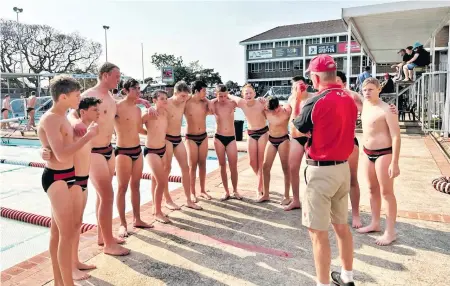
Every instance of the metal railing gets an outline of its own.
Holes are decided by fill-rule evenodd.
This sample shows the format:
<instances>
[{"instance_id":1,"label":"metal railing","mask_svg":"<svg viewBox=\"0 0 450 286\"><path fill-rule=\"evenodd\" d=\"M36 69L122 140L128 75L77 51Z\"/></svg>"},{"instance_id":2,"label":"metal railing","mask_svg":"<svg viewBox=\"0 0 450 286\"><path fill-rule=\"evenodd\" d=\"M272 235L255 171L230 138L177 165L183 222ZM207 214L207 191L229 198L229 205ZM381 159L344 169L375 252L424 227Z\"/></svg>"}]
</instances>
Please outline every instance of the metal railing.
<instances>
[{"instance_id":1,"label":"metal railing","mask_svg":"<svg viewBox=\"0 0 450 286\"><path fill-rule=\"evenodd\" d=\"M291 94L291 86L273 86L262 96L265 97L272 96L276 97L281 100L287 100Z\"/></svg>"},{"instance_id":2,"label":"metal railing","mask_svg":"<svg viewBox=\"0 0 450 286\"><path fill-rule=\"evenodd\" d=\"M413 116L413 120L417 119L419 122L423 132L435 132L445 137L449 137L450 122L450 118L449 114L450 110L450 98L448 98L448 85L447 81L450 71L424 72L415 82L397 94L397 105L401 116L406 113Z\"/></svg>"}]
</instances>

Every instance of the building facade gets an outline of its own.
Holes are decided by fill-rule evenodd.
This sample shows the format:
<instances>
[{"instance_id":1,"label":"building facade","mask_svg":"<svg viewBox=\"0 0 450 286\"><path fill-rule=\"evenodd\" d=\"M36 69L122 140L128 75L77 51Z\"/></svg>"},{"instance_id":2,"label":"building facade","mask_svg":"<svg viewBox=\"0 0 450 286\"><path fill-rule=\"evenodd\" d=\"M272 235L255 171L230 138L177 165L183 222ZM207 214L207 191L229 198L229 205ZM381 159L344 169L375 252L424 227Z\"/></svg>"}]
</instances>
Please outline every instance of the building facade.
<instances>
[{"instance_id":1,"label":"building facade","mask_svg":"<svg viewBox=\"0 0 450 286\"><path fill-rule=\"evenodd\" d=\"M245 57L246 81L259 87L284 86L290 85L290 79L297 75L304 75L311 59L317 55L326 53L334 57L339 70L347 71L347 31L343 20L334 20L277 27L240 42L245 48ZM361 73L365 67L372 64L357 42L351 39L351 74L347 76L351 83L355 83L357 75ZM445 26L436 39L436 65L446 66L447 58L448 26ZM396 73L391 67L395 63L377 63L376 69L378 77L386 73ZM402 60L399 55L399 62ZM412 39L411 44L415 41Z\"/></svg>"}]
</instances>

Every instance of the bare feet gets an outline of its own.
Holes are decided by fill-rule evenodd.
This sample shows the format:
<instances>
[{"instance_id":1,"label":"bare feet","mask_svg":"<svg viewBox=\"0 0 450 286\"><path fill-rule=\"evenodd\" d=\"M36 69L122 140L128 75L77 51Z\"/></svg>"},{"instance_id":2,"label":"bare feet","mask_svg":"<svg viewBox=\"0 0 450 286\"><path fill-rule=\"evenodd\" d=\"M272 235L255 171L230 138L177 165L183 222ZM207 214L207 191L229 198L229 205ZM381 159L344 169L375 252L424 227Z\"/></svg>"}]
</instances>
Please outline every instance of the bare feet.
<instances>
[{"instance_id":1,"label":"bare feet","mask_svg":"<svg viewBox=\"0 0 450 286\"><path fill-rule=\"evenodd\" d=\"M136 220L133 224L134 227L137 228L152 228L155 227L151 224L149 224L141 220Z\"/></svg>"},{"instance_id":2,"label":"bare feet","mask_svg":"<svg viewBox=\"0 0 450 286\"><path fill-rule=\"evenodd\" d=\"M284 198L280 203L280 205L286 205L290 204L291 200L290 198Z\"/></svg>"},{"instance_id":3,"label":"bare feet","mask_svg":"<svg viewBox=\"0 0 450 286\"><path fill-rule=\"evenodd\" d=\"M121 225L119 228L118 232L118 236L121 238L128 237L128 234L126 226Z\"/></svg>"},{"instance_id":4,"label":"bare feet","mask_svg":"<svg viewBox=\"0 0 450 286\"><path fill-rule=\"evenodd\" d=\"M234 191L233 194L233 198L234 198L238 200L242 200L243 197L240 195L238 191Z\"/></svg>"},{"instance_id":5,"label":"bare feet","mask_svg":"<svg viewBox=\"0 0 450 286\"><path fill-rule=\"evenodd\" d=\"M207 200L211 200L212 197L208 194L205 192L201 192L199 196L202 198Z\"/></svg>"},{"instance_id":6,"label":"bare feet","mask_svg":"<svg viewBox=\"0 0 450 286\"><path fill-rule=\"evenodd\" d=\"M114 237L115 243L120 244L121 244L125 243L125 239L116 237ZM98 244L99 246L103 246L104 244L103 240L101 239L102 240L98 240Z\"/></svg>"},{"instance_id":7,"label":"bare feet","mask_svg":"<svg viewBox=\"0 0 450 286\"><path fill-rule=\"evenodd\" d=\"M230 195L227 191L220 199L220 201L225 201L230 199Z\"/></svg>"},{"instance_id":8,"label":"bare feet","mask_svg":"<svg viewBox=\"0 0 450 286\"><path fill-rule=\"evenodd\" d=\"M265 196L264 195L260 197L259 198L256 202L259 203L266 202L270 200L269 195Z\"/></svg>"},{"instance_id":9,"label":"bare feet","mask_svg":"<svg viewBox=\"0 0 450 286\"><path fill-rule=\"evenodd\" d=\"M188 201L185 206L192 209L198 210L202 210L202 207L198 205L191 201Z\"/></svg>"},{"instance_id":10,"label":"bare feet","mask_svg":"<svg viewBox=\"0 0 450 286\"><path fill-rule=\"evenodd\" d=\"M302 208L301 207L301 203L299 201L293 200L288 206L284 208L284 211L288 211L298 209Z\"/></svg>"},{"instance_id":11,"label":"bare feet","mask_svg":"<svg viewBox=\"0 0 450 286\"><path fill-rule=\"evenodd\" d=\"M104 252L106 254L116 256L121 256L128 255L130 252L130 250L118 244L112 244L114 245L106 246L105 245Z\"/></svg>"},{"instance_id":12,"label":"bare feet","mask_svg":"<svg viewBox=\"0 0 450 286\"><path fill-rule=\"evenodd\" d=\"M384 234L376 239L376 244L380 246L386 246L390 244L395 241L397 237L395 232L392 234L385 232Z\"/></svg>"},{"instance_id":13,"label":"bare feet","mask_svg":"<svg viewBox=\"0 0 450 286\"><path fill-rule=\"evenodd\" d=\"M192 202L197 203L198 201L198 199L195 194L191 194L191 200Z\"/></svg>"},{"instance_id":14,"label":"bare feet","mask_svg":"<svg viewBox=\"0 0 450 286\"><path fill-rule=\"evenodd\" d=\"M164 224L171 223L171 220L166 216L162 213L158 214L155 214L155 217L156 221L157 221Z\"/></svg>"},{"instance_id":15,"label":"bare feet","mask_svg":"<svg viewBox=\"0 0 450 286\"><path fill-rule=\"evenodd\" d=\"M166 202L166 207L170 210L179 210L182 208L173 202Z\"/></svg>"},{"instance_id":16,"label":"bare feet","mask_svg":"<svg viewBox=\"0 0 450 286\"><path fill-rule=\"evenodd\" d=\"M358 229L362 227L362 222L361 224L360 217L358 216L353 216L352 219L352 227Z\"/></svg>"},{"instance_id":17,"label":"bare feet","mask_svg":"<svg viewBox=\"0 0 450 286\"><path fill-rule=\"evenodd\" d=\"M72 269L73 280L78 281L88 279L90 276L90 274L81 271L81 270L74 268L76 269Z\"/></svg>"},{"instance_id":18,"label":"bare feet","mask_svg":"<svg viewBox=\"0 0 450 286\"><path fill-rule=\"evenodd\" d=\"M379 225L380 224L376 225L371 224L365 227L362 227L358 229L357 230L358 233L366 233L377 232L381 231L381 229Z\"/></svg>"},{"instance_id":19,"label":"bare feet","mask_svg":"<svg viewBox=\"0 0 450 286\"><path fill-rule=\"evenodd\" d=\"M96 266L94 265L86 264L79 262L77 262L77 266L76 264L77 269L82 270L87 270L96 269Z\"/></svg>"}]
</instances>

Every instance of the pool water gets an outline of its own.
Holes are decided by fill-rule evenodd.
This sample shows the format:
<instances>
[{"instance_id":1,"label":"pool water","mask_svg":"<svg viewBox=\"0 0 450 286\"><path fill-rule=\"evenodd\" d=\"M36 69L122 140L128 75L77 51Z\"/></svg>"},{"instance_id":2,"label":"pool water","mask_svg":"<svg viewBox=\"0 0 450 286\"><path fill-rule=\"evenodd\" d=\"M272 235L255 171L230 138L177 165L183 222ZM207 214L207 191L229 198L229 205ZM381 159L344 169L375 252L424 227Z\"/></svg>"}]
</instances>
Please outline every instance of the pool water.
<instances>
[{"instance_id":1,"label":"pool water","mask_svg":"<svg viewBox=\"0 0 450 286\"><path fill-rule=\"evenodd\" d=\"M12 117L23 117L25 113L23 109L23 101L15 101L12 104L13 113L12 111L9 115ZM206 118L206 126L207 132L215 131L216 127L215 116L213 115L208 115ZM244 125L243 130L247 130L247 123L245 119L245 116L243 112L240 108L236 108L235 113L235 120L240 120L244 121ZM51 105L47 105L44 110L42 109L35 113L35 121L37 125L40 118ZM182 127L186 127L187 125L185 117L183 115ZM26 126L27 120L23 120L19 123ZM145 107L142 105L138 105L144 112ZM40 107L39 102L37 102L36 107Z\"/></svg>"},{"instance_id":2,"label":"pool water","mask_svg":"<svg viewBox=\"0 0 450 286\"><path fill-rule=\"evenodd\" d=\"M42 168L37 168L5 164L0 164L0 206L8 208L46 216L51 216L50 201L43 190L41 184ZM0 266L2 271L31 257L48 250L49 234L49 228L34 225L4 218L0 218L1 228L1 237ZM39 140L3 138L0 147L0 158L23 161L44 162L40 157L40 144ZM89 181L88 188L88 199L83 218L84 223L96 224L95 207L96 195L93 187ZM151 201L150 180L141 180L140 184L141 196L141 205ZM206 167L208 173L218 168L218 162L215 151L209 151ZM175 157L172 162L172 175L181 175L181 171ZM126 196L126 212L131 211L130 190ZM169 191L181 187L181 183L169 183ZM117 179L113 177L113 189L117 191ZM114 205L113 217L118 217L118 212ZM144 163L144 172L150 172L149 167ZM239 153L240 157L246 153Z\"/></svg>"}]
</instances>

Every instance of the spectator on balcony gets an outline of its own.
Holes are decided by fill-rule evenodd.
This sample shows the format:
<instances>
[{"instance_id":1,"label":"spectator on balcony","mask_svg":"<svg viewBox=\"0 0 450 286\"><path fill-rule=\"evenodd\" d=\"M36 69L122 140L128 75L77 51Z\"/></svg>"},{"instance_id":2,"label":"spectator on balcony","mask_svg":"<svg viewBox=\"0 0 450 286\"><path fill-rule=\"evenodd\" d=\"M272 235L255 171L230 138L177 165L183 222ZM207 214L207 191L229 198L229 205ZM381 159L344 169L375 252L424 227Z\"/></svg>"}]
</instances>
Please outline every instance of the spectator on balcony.
<instances>
[{"instance_id":1,"label":"spectator on balcony","mask_svg":"<svg viewBox=\"0 0 450 286\"><path fill-rule=\"evenodd\" d=\"M402 62L396 65L392 65L391 67L396 69L396 75L394 78L395 81L400 80L403 78L403 72L402 74L403 67L408 61L412 59L413 55L412 46L409 46L405 49L401 49L398 53L402 58Z\"/></svg>"},{"instance_id":2,"label":"spectator on balcony","mask_svg":"<svg viewBox=\"0 0 450 286\"><path fill-rule=\"evenodd\" d=\"M385 81L381 83L382 90L381 90L380 94L389 93L394 93L394 83L392 79L392 76L387 73L386 72L385 77L384 75Z\"/></svg>"},{"instance_id":3,"label":"spectator on balcony","mask_svg":"<svg viewBox=\"0 0 450 286\"><path fill-rule=\"evenodd\" d=\"M357 77L357 82L358 90L361 91L362 89L362 84L365 80L366 79L372 77L370 73L371 68L368 66L366 66L365 69L366 70Z\"/></svg>"},{"instance_id":4,"label":"spectator on balcony","mask_svg":"<svg viewBox=\"0 0 450 286\"><path fill-rule=\"evenodd\" d=\"M430 64L430 53L424 49L422 44L418 42L416 42L413 46L414 55L413 56L403 67L405 78L403 81L412 81L413 77L413 69L416 67L425 67Z\"/></svg>"}]
</instances>

